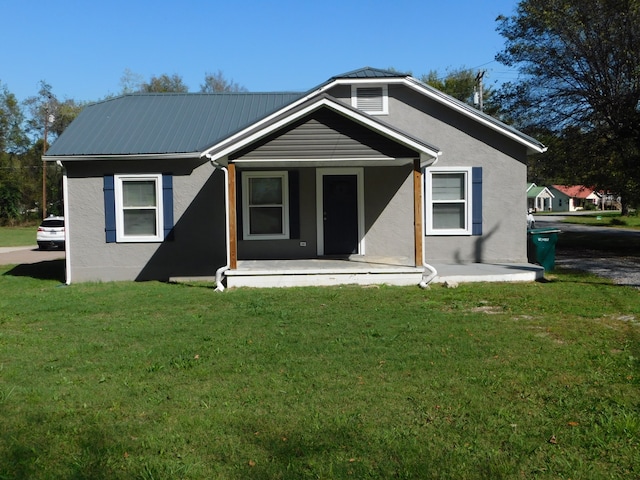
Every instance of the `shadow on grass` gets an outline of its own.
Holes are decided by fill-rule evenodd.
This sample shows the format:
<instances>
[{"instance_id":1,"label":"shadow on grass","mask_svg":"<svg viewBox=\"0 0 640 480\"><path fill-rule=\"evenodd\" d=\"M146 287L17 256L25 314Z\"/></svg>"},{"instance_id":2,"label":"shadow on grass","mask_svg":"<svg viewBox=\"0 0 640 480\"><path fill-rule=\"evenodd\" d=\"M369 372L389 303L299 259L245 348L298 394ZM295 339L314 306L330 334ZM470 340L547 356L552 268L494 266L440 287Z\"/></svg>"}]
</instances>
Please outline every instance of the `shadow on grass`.
<instances>
[{"instance_id":1,"label":"shadow on grass","mask_svg":"<svg viewBox=\"0 0 640 480\"><path fill-rule=\"evenodd\" d=\"M65 259L59 259L57 260L44 261L30 264L20 264L7 271L4 275L23 277L29 277L44 280L56 280L61 282L65 281Z\"/></svg>"}]
</instances>

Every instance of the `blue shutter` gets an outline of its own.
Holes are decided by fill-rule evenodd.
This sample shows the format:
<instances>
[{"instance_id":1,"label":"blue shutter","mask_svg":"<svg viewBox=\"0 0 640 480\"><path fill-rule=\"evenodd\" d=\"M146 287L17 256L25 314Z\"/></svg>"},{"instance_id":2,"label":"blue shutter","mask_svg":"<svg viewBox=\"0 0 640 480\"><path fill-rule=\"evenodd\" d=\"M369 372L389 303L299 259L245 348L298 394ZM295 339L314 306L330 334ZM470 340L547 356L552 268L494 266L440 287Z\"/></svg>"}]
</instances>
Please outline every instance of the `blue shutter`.
<instances>
[{"instance_id":1,"label":"blue shutter","mask_svg":"<svg viewBox=\"0 0 640 480\"><path fill-rule=\"evenodd\" d=\"M289 187L289 223L290 239L300 239L300 209L299 171L288 171Z\"/></svg>"},{"instance_id":2,"label":"blue shutter","mask_svg":"<svg viewBox=\"0 0 640 480\"><path fill-rule=\"evenodd\" d=\"M482 235L482 167L473 167L472 170L472 235Z\"/></svg>"},{"instance_id":3,"label":"blue shutter","mask_svg":"<svg viewBox=\"0 0 640 480\"><path fill-rule=\"evenodd\" d=\"M103 181L104 200L105 222L105 238L107 243L111 243L116 242L116 231L115 208L114 175L105 175Z\"/></svg>"},{"instance_id":4,"label":"blue shutter","mask_svg":"<svg viewBox=\"0 0 640 480\"><path fill-rule=\"evenodd\" d=\"M173 187L172 174L165 173L162 177L163 199L162 197L163 205L164 240L174 240L173 228L174 226L173 207Z\"/></svg>"}]
</instances>

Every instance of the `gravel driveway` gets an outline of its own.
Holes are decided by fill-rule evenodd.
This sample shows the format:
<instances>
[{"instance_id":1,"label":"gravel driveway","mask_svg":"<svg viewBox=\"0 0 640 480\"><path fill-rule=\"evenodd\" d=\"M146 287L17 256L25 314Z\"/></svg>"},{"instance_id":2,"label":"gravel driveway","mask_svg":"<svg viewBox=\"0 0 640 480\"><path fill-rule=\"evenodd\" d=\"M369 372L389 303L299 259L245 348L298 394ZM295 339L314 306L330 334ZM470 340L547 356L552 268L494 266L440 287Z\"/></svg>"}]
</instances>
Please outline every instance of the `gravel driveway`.
<instances>
[{"instance_id":1,"label":"gravel driveway","mask_svg":"<svg viewBox=\"0 0 640 480\"><path fill-rule=\"evenodd\" d=\"M640 256L634 256L622 255L589 248L585 246L584 248L567 250L569 249L556 248L556 266L584 271L613 280L617 284L640 288ZM616 235L622 238L627 237L640 240L640 231L636 230L589 226L560 223L563 217L550 216L536 217L536 228L556 228L565 232L589 232L597 242L597 235ZM560 236L559 245L561 245L562 236Z\"/></svg>"}]
</instances>

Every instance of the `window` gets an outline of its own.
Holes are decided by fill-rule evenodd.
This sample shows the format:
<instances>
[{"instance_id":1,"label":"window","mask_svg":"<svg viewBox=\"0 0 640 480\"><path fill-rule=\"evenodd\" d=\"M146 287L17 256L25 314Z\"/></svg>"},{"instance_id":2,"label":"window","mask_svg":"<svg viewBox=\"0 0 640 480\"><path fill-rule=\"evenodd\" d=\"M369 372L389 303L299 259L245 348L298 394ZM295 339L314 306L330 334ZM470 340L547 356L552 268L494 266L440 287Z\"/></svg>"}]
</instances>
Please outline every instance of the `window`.
<instances>
[{"instance_id":1,"label":"window","mask_svg":"<svg viewBox=\"0 0 640 480\"><path fill-rule=\"evenodd\" d=\"M387 85L378 86L366 85L352 85L352 105L357 108L370 114L388 114L388 89Z\"/></svg>"},{"instance_id":2,"label":"window","mask_svg":"<svg viewBox=\"0 0 640 480\"><path fill-rule=\"evenodd\" d=\"M242 177L243 203L243 236L244 240L267 239L289 239L289 212L288 173L284 171L275 171L273 172L243 172Z\"/></svg>"},{"instance_id":3,"label":"window","mask_svg":"<svg viewBox=\"0 0 640 480\"><path fill-rule=\"evenodd\" d=\"M434 167L425 171L426 233L432 235L480 235L482 231L482 168L440 168Z\"/></svg>"},{"instance_id":4,"label":"window","mask_svg":"<svg viewBox=\"0 0 640 480\"><path fill-rule=\"evenodd\" d=\"M105 175L104 180L105 222L106 242L157 242L169 239L173 224L172 174L122 174L120 175Z\"/></svg>"}]
</instances>

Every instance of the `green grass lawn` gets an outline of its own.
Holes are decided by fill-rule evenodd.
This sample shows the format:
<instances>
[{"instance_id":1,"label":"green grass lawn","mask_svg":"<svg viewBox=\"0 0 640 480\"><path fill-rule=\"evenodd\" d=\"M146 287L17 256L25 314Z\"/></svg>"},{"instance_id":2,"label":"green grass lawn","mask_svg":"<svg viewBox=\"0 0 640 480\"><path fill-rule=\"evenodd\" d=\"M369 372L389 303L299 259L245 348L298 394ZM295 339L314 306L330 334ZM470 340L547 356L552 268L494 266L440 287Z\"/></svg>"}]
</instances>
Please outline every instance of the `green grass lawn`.
<instances>
[{"instance_id":1,"label":"green grass lawn","mask_svg":"<svg viewBox=\"0 0 640 480\"><path fill-rule=\"evenodd\" d=\"M0 478L184 479L477 478L638 478L640 474L640 321L640 292L593 277L566 273L552 274L546 283L461 285L458 289L402 287L359 288L353 287L213 291L208 284L173 285L154 282L60 285L59 281L33 278L34 270L0 268Z\"/></svg>"},{"instance_id":2,"label":"green grass lawn","mask_svg":"<svg viewBox=\"0 0 640 480\"><path fill-rule=\"evenodd\" d=\"M640 216L637 215L623 216L618 212L602 211L595 211L587 214L573 215L566 215L563 222L567 223L597 226L640 229ZM563 212L552 212L548 215L563 215ZM547 213L535 214L544 217Z\"/></svg>"},{"instance_id":3,"label":"green grass lawn","mask_svg":"<svg viewBox=\"0 0 640 480\"><path fill-rule=\"evenodd\" d=\"M10 227L0 227L0 247L26 246L35 245L36 243L37 224L32 226Z\"/></svg>"}]
</instances>

